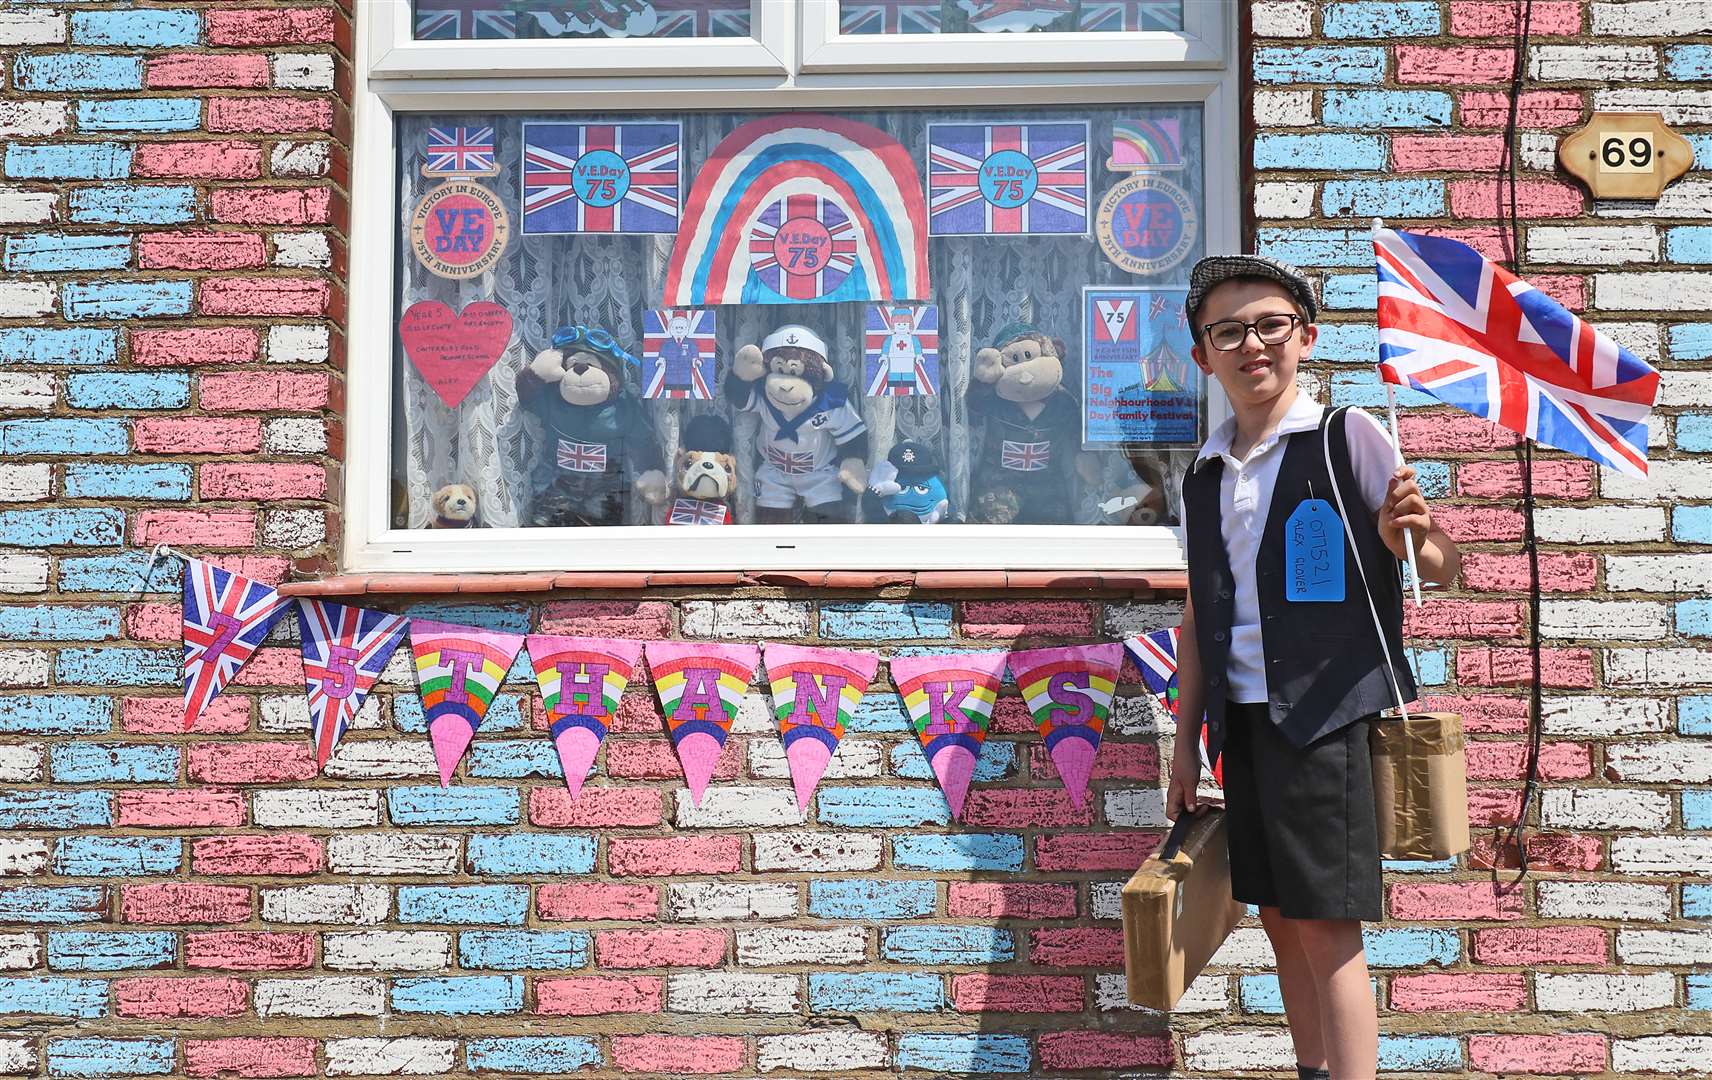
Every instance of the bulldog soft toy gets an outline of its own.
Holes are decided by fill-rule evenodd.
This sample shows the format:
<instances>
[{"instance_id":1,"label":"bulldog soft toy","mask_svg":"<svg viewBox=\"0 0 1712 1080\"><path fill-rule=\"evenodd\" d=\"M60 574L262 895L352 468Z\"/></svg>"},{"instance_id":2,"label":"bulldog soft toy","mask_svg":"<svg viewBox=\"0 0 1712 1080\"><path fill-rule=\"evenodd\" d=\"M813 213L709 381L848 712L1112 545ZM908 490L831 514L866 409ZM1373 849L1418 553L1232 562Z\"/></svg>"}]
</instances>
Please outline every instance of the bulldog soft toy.
<instances>
[{"instance_id":1,"label":"bulldog soft toy","mask_svg":"<svg viewBox=\"0 0 1712 1080\"><path fill-rule=\"evenodd\" d=\"M730 503L737 481L735 458L732 453L732 433L728 422L715 414L701 414L689 419L684 428L681 447L675 454L673 471L675 496L668 509L666 523L673 525L723 525L733 522Z\"/></svg>"}]
</instances>

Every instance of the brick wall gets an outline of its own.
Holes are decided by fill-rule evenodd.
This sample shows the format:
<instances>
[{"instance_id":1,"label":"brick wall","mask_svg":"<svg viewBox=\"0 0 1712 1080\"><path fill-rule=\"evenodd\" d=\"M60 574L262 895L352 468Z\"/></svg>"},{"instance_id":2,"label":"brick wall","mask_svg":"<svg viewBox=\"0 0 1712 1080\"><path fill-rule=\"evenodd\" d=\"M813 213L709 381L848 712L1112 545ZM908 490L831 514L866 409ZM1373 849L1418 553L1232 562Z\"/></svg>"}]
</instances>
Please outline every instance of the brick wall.
<instances>
[{"instance_id":1,"label":"brick wall","mask_svg":"<svg viewBox=\"0 0 1712 1080\"><path fill-rule=\"evenodd\" d=\"M1292 1058L1264 934L1246 924L1169 1021L1123 1005L1115 888L1159 836L1160 713L1135 695L1120 701L1087 811L1068 805L1017 698L1003 698L965 824L953 827L889 688L875 688L806 818L800 815L757 694L700 809L689 806L649 691L633 686L595 778L575 804L565 798L526 672L513 675L453 789L441 792L406 666L398 659L323 777L314 776L294 645L281 636L189 734L179 733L176 570L144 580L139 546L166 540L268 580L324 565L337 475L347 24L336 6L239 1L132 8L94 1L0 9L3 270L0 286L0 593L0 1024L0 1073L289 1076L601 1070L618 1074L1129 1073L1166 1064L1194 1076L1289 1067ZM1469 556L1460 590L1409 616L1428 697L1466 715L1476 851L1459 863L1388 866L1388 920L1369 931L1388 1069L1444 1074L1712 1069L1712 928L1712 749L1712 504L1712 271L1712 183L1692 172L1656 206L1594 205L1553 167L1554 141L1595 107L1661 109L1712 158L1712 4L1536 0L1521 191L1529 275L1665 369L1651 481L1641 485L1547 453L1538 465L1548 691L1534 875L1520 892L1493 889L1494 837L1519 804L1526 675L1517 474L1510 442L1479 421L1428 408L1407 416L1404 437ZM1336 402L1377 403L1366 216L1453 232L1494 253L1511 2L1254 3L1255 206L1260 247L1313 268L1329 312L1315 377ZM1106 639L1175 621L1169 598L901 593L764 589L386 605L487 625L610 634L986 647Z\"/></svg>"}]
</instances>

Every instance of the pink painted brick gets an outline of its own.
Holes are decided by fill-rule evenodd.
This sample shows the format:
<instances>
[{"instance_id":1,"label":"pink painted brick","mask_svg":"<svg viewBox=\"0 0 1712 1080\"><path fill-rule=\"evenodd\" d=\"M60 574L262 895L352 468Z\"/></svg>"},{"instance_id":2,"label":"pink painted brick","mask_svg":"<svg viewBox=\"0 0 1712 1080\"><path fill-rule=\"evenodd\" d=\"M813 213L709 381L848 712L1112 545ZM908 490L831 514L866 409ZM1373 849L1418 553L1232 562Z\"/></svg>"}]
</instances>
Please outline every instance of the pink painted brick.
<instances>
[{"instance_id":1,"label":"pink painted brick","mask_svg":"<svg viewBox=\"0 0 1712 1080\"><path fill-rule=\"evenodd\" d=\"M330 132L333 126L334 108L332 101L320 99L307 100L288 97L250 97L238 98L217 97L209 99L207 129L212 132L250 132L262 134L274 134L294 132Z\"/></svg>"},{"instance_id":2,"label":"pink painted brick","mask_svg":"<svg viewBox=\"0 0 1712 1080\"><path fill-rule=\"evenodd\" d=\"M1598 1073L1606 1071L1608 1037L1600 1034L1569 1034L1533 1035L1505 1033L1469 1036L1469 1057L1471 1066L1483 1072L1506 1074L1517 1073L1541 1074Z\"/></svg>"},{"instance_id":3,"label":"pink painted brick","mask_svg":"<svg viewBox=\"0 0 1712 1080\"><path fill-rule=\"evenodd\" d=\"M607 920L652 921L658 918L659 896L657 886L596 883L553 883L540 885L536 892L537 912L543 920L594 921Z\"/></svg>"},{"instance_id":4,"label":"pink painted brick","mask_svg":"<svg viewBox=\"0 0 1712 1080\"><path fill-rule=\"evenodd\" d=\"M1427 414L1412 412L1399 417L1400 438L1406 455L1461 453L1485 453L1510 449L1517 445L1519 437L1478 417L1448 409Z\"/></svg>"},{"instance_id":5,"label":"pink painted brick","mask_svg":"<svg viewBox=\"0 0 1712 1080\"><path fill-rule=\"evenodd\" d=\"M1414 230L1429 235L1456 240L1473 248L1485 257L1501 263L1506 258L1507 230L1495 224L1457 227L1422 226Z\"/></svg>"},{"instance_id":6,"label":"pink painted brick","mask_svg":"<svg viewBox=\"0 0 1712 1080\"><path fill-rule=\"evenodd\" d=\"M1086 797L1081 808L1075 806L1064 788L992 788L969 791L960 820L967 826L1010 828L1087 826L1093 824L1093 796Z\"/></svg>"},{"instance_id":7,"label":"pink painted brick","mask_svg":"<svg viewBox=\"0 0 1712 1080\"><path fill-rule=\"evenodd\" d=\"M289 687L296 688L303 685L303 671L300 651L297 646L285 647L266 647L259 649L245 666L228 685L234 687Z\"/></svg>"},{"instance_id":8,"label":"pink painted brick","mask_svg":"<svg viewBox=\"0 0 1712 1080\"><path fill-rule=\"evenodd\" d=\"M1508 0L1454 0L1450 5L1451 33L1458 36L1485 37L1514 34L1516 30L1517 7ZM1578 33L1581 27L1583 4L1578 0L1534 0L1531 7L1530 29L1534 35L1572 35Z\"/></svg>"},{"instance_id":9,"label":"pink painted brick","mask_svg":"<svg viewBox=\"0 0 1712 1080\"><path fill-rule=\"evenodd\" d=\"M267 412L284 411L310 411L326 407L330 399L329 376L318 372L282 372L244 371L206 374L198 380L199 401L203 408L213 411Z\"/></svg>"},{"instance_id":10,"label":"pink painted brick","mask_svg":"<svg viewBox=\"0 0 1712 1080\"><path fill-rule=\"evenodd\" d=\"M663 978L642 976L624 977L583 976L566 978L538 979L535 984L536 1012L542 1015L557 1016L591 1016L621 1013L660 1013L663 1007Z\"/></svg>"},{"instance_id":11,"label":"pink painted brick","mask_svg":"<svg viewBox=\"0 0 1712 1080\"><path fill-rule=\"evenodd\" d=\"M1092 967L1113 970L1121 969L1125 959L1122 929L1088 928L1038 928L1029 933L1029 960L1037 965L1053 967Z\"/></svg>"},{"instance_id":12,"label":"pink painted brick","mask_svg":"<svg viewBox=\"0 0 1712 1080\"><path fill-rule=\"evenodd\" d=\"M1013 639L1025 636L1043 635L1085 637L1093 633L1093 604L1082 601L1004 600L1000 601L965 601L962 605L962 631L965 637L984 639Z\"/></svg>"},{"instance_id":13,"label":"pink painted brick","mask_svg":"<svg viewBox=\"0 0 1712 1080\"><path fill-rule=\"evenodd\" d=\"M325 853L323 841L305 834L274 834L260 836L248 835L198 838L191 845L192 872L220 876L289 876L315 873L323 867Z\"/></svg>"},{"instance_id":14,"label":"pink painted brick","mask_svg":"<svg viewBox=\"0 0 1712 1080\"><path fill-rule=\"evenodd\" d=\"M667 638L672 632L672 606L662 601L612 600L571 600L544 604L542 610L541 633L648 639Z\"/></svg>"},{"instance_id":15,"label":"pink painted brick","mask_svg":"<svg viewBox=\"0 0 1712 1080\"><path fill-rule=\"evenodd\" d=\"M158 642L181 639L182 613L181 604L170 602L151 602L127 605L124 616L124 637L134 641Z\"/></svg>"},{"instance_id":16,"label":"pink painted brick","mask_svg":"<svg viewBox=\"0 0 1712 1080\"><path fill-rule=\"evenodd\" d=\"M947 911L952 917L969 918L1018 918L1032 920L1076 917L1078 905L1075 885L1066 883L979 882L950 882Z\"/></svg>"},{"instance_id":17,"label":"pink painted brick","mask_svg":"<svg viewBox=\"0 0 1712 1080\"><path fill-rule=\"evenodd\" d=\"M659 1072L700 1075L736 1072L744 1067L746 1042L742 1037L711 1036L638 1035L616 1035L611 1038L613 1064L625 1072Z\"/></svg>"},{"instance_id":18,"label":"pink painted brick","mask_svg":"<svg viewBox=\"0 0 1712 1080\"><path fill-rule=\"evenodd\" d=\"M271 77L267 56L258 53L222 55L202 53L166 54L151 58L147 62L147 83L152 88L209 88L254 89L269 86Z\"/></svg>"},{"instance_id":19,"label":"pink painted brick","mask_svg":"<svg viewBox=\"0 0 1712 1080\"><path fill-rule=\"evenodd\" d=\"M1458 972L1394 976L1391 983L1390 1008L1398 1012L1494 1012L1515 1011L1524 1008L1526 993L1523 973Z\"/></svg>"},{"instance_id":20,"label":"pink painted brick","mask_svg":"<svg viewBox=\"0 0 1712 1080\"><path fill-rule=\"evenodd\" d=\"M265 244L261 235L250 233L198 231L194 232L144 233L139 238L139 267L146 269L222 270L257 269L265 266L267 261Z\"/></svg>"},{"instance_id":21,"label":"pink painted brick","mask_svg":"<svg viewBox=\"0 0 1712 1080\"><path fill-rule=\"evenodd\" d=\"M1468 818L1471 826L1506 826L1514 824L1520 809L1521 791L1503 789L1481 788L1470 790L1468 797Z\"/></svg>"},{"instance_id":22,"label":"pink painted brick","mask_svg":"<svg viewBox=\"0 0 1712 1080\"><path fill-rule=\"evenodd\" d=\"M613 779L644 780L676 779L682 777L682 765L668 739L608 739L604 748L607 775ZM713 775L717 779L732 779L739 775L742 762L741 740L729 739L723 747Z\"/></svg>"},{"instance_id":23,"label":"pink painted brick","mask_svg":"<svg viewBox=\"0 0 1712 1080\"><path fill-rule=\"evenodd\" d=\"M1443 47L1398 45L1394 51L1397 59L1396 74L1398 83L1427 83L1443 85L1486 85L1508 83L1514 64L1514 50L1507 48L1472 48L1467 46ZM1456 159L1457 168L1469 168L1466 163Z\"/></svg>"},{"instance_id":24,"label":"pink painted brick","mask_svg":"<svg viewBox=\"0 0 1712 1080\"><path fill-rule=\"evenodd\" d=\"M1582 191L1558 180L1520 180L1517 185L1518 211L1526 218L1579 217L1585 209ZM1497 218L1508 212L1509 191L1507 182L1501 185L1496 179L1453 180L1448 186L1452 215L1461 218Z\"/></svg>"},{"instance_id":25,"label":"pink painted brick","mask_svg":"<svg viewBox=\"0 0 1712 1080\"><path fill-rule=\"evenodd\" d=\"M1106 1070L1142 1068L1151 1069L1170 1068L1175 1064L1172 1040L1169 1035L1130 1034L1106 1031L1052 1031L1041 1033L1038 1040L1041 1066L1046 1069L1059 1070L1099 1069Z\"/></svg>"},{"instance_id":26,"label":"pink painted brick","mask_svg":"<svg viewBox=\"0 0 1712 1080\"><path fill-rule=\"evenodd\" d=\"M221 977L147 977L115 979L112 984L116 1016L147 1020L164 1020L237 1016L248 1010L248 985L238 979Z\"/></svg>"},{"instance_id":27,"label":"pink painted brick","mask_svg":"<svg viewBox=\"0 0 1712 1080\"><path fill-rule=\"evenodd\" d=\"M134 542L140 546L151 546L158 543L220 547L248 548L254 545L256 532L255 513L233 511L147 510L136 515L133 531Z\"/></svg>"},{"instance_id":28,"label":"pink painted brick","mask_svg":"<svg viewBox=\"0 0 1712 1080\"><path fill-rule=\"evenodd\" d=\"M1557 301L1572 312L1583 312L1586 307L1587 278L1573 274L1530 274L1529 281L1538 289Z\"/></svg>"},{"instance_id":29,"label":"pink painted brick","mask_svg":"<svg viewBox=\"0 0 1712 1080\"><path fill-rule=\"evenodd\" d=\"M217 454L235 454L255 452L260 449L262 434L260 418L236 418L184 416L180 417L150 417L138 419L133 429L137 451L150 453Z\"/></svg>"},{"instance_id":30,"label":"pink painted brick","mask_svg":"<svg viewBox=\"0 0 1712 1080\"><path fill-rule=\"evenodd\" d=\"M285 933L242 931L187 933L185 944L185 965L189 968L199 967L249 971L289 970L311 967L314 963L316 935L308 933Z\"/></svg>"},{"instance_id":31,"label":"pink painted brick","mask_svg":"<svg viewBox=\"0 0 1712 1080\"><path fill-rule=\"evenodd\" d=\"M1045 835L1035 838L1035 868L1042 871L1133 871L1160 844L1160 837L1154 834L1124 832L1111 834L1085 833Z\"/></svg>"},{"instance_id":32,"label":"pink painted brick","mask_svg":"<svg viewBox=\"0 0 1712 1080\"><path fill-rule=\"evenodd\" d=\"M243 825L245 818L244 800L238 792L206 789L180 789L176 790L127 790L118 792L118 824L127 827L181 828L208 828Z\"/></svg>"},{"instance_id":33,"label":"pink painted brick","mask_svg":"<svg viewBox=\"0 0 1712 1080\"><path fill-rule=\"evenodd\" d=\"M615 877L664 876L687 874L733 874L740 869L742 838L736 835L715 835L661 838L615 837L608 839L607 862L610 874Z\"/></svg>"},{"instance_id":34,"label":"pink painted brick","mask_svg":"<svg viewBox=\"0 0 1712 1080\"><path fill-rule=\"evenodd\" d=\"M190 1039L184 1040L185 1074L191 1077L216 1077L230 1075L241 1077L294 1077L319 1075L316 1059L317 1039L302 1037L234 1037L202 1040Z\"/></svg>"},{"instance_id":35,"label":"pink painted brick","mask_svg":"<svg viewBox=\"0 0 1712 1080\"><path fill-rule=\"evenodd\" d=\"M126 732L136 734L186 734L183 725L184 704L181 697L167 698L126 698L121 707L121 723ZM191 730L200 734L228 734L246 731L249 725L251 703L247 698L233 696L214 699L202 713Z\"/></svg>"},{"instance_id":36,"label":"pink painted brick","mask_svg":"<svg viewBox=\"0 0 1712 1080\"><path fill-rule=\"evenodd\" d=\"M657 735L663 728L664 720L654 693L637 687L634 692L626 693L620 702L609 729L612 733L642 734ZM606 750L610 754L610 743Z\"/></svg>"},{"instance_id":37,"label":"pink painted brick","mask_svg":"<svg viewBox=\"0 0 1712 1080\"><path fill-rule=\"evenodd\" d=\"M595 934L596 965L601 968L616 969L689 967L720 967L724 962L727 951L727 937L723 931L699 929L602 930Z\"/></svg>"},{"instance_id":38,"label":"pink painted brick","mask_svg":"<svg viewBox=\"0 0 1712 1080\"><path fill-rule=\"evenodd\" d=\"M1434 522L1457 542L1508 541L1520 539L1523 533L1523 515L1518 511L1502 507L1480 506L1439 507L1433 514Z\"/></svg>"},{"instance_id":39,"label":"pink painted brick","mask_svg":"<svg viewBox=\"0 0 1712 1080\"><path fill-rule=\"evenodd\" d=\"M224 742L191 746L188 755L188 774L191 780L201 783L222 784L273 784L311 780L318 774L311 746L305 741L287 742Z\"/></svg>"},{"instance_id":40,"label":"pink painted brick","mask_svg":"<svg viewBox=\"0 0 1712 1080\"><path fill-rule=\"evenodd\" d=\"M1160 778L1158 747L1151 743L1117 743L1105 741L1100 746L1091 774L1091 779L1112 779L1154 781ZM1039 744L1029 745L1030 772L1033 776L1045 780L1059 780L1058 773L1047 748Z\"/></svg>"},{"instance_id":41,"label":"pink painted brick","mask_svg":"<svg viewBox=\"0 0 1712 1080\"><path fill-rule=\"evenodd\" d=\"M1456 660L1457 682L1462 685L1497 686L1526 686L1532 679L1531 659L1527 650L1519 648L1462 647L1457 649ZM1591 650L1584 648L1542 649L1540 675L1542 685L1555 688L1588 689L1594 685Z\"/></svg>"},{"instance_id":42,"label":"pink painted brick","mask_svg":"<svg viewBox=\"0 0 1712 1080\"><path fill-rule=\"evenodd\" d=\"M179 366L193 364L220 364L247 363L256 359L259 351L259 334L253 327L202 327L178 330L132 330L130 336L131 358L134 363L145 366Z\"/></svg>"},{"instance_id":43,"label":"pink painted brick","mask_svg":"<svg viewBox=\"0 0 1712 1080\"><path fill-rule=\"evenodd\" d=\"M532 824L547 828L566 828L650 827L659 825L662 819L662 795L657 789L585 786L577 799L572 801L566 788L561 786L531 789L529 793L529 814Z\"/></svg>"},{"instance_id":44,"label":"pink painted brick","mask_svg":"<svg viewBox=\"0 0 1712 1080\"><path fill-rule=\"evenodd\" d=\"M1530 572L1527 556L1477 552L1463 553L1461 575L1463 588L1475 591L1516 592L1527 589ZM1540 553L1539 568L1542 589L1547 592L1590 592L1596 587L1597 557L1587 553Z\"/></svg>"},{"instance_id":45,"label":"pink painted brick","mask_svg":"<svg viewBox=\"0 0 1712 1080\"><path fill-rule=\"evenodd\" d=\"M1463 695L1426 695L1421 698L1420 707L1423 711L1457 712L1461 715L1465 733L1517 734L1527 729L1528 701L1520 696L1483 695L1467 694Z\"/></svg>"},{"instance_id":46,"label":"pink painted brick","mask_svg":"<svg viewBox=\"0 0 1712 1080\"><path fill-rule=\"evenodd\" d=\"M1037 730L1037 726L1023 699L1014 695L997 698L989 726L989 734L1003 734L1034 735Z\"/></svg>"},{"instance_id":47,"label":"pink painted brick","mask_svg":"<svg viewBox=\"0 0 1712 1080\"><path fill-rule=\"evenodd\" d=\"M1494 461L1476 461L1459 464L1456 471L1456 487L1459 495L1480 498L1513 498L1522 495L1522 480L1520 466L1514 462ZM1592 492L1593 465L1586 461L1536 461L1533 466L1533 485L1536 496L1549 498L1580 499L1590 497Z\"/></svg>"},{"instance_id":48,"label":"pink painted brick","mask_svg":"<svg viewBox=\"0 0 1712 1080\"><path fill-rule=\"evenodd\" d=\"M1019 975L999 975L980 973L954 976L952 980L952 1003L957 1012L1034 1013L1076 1013L1084 1010L1085 980L1080 976Z\"/></svg>"},{"instance_id":49,"label":"pink painted brick","mask_svg":"<svg viewBox=\"0 0 1712 1080\"><path fill-rule=\"evenodd\" d=\"M1408 637L1438 640L1443 638L1512 639L1519 635L1525 620L1521 602L1503 601L1446 600L1427 600L1422 606L1404 605L1404 634Z\"/></svg>"},{"instance_id":50,"label":"pink painted brick","mask_svg":"<svg viewBox=\"0 0 1712 1080\"><path fill-rule=\"evenodd\" d=\"M1503 887L1489 881L1446 883L1400 883L1389 886L1390 917L1403 920L1504 920L1521 918L1523 914L1522 893L1515 888Z\"/></svg>"},{"instance_id":51,"label":"pink painted brick","mask_svg":"<svg viewBox=\"0 0 1712 1080\"><path fill-rule=\"evenodd\" d=\"M1524 91L1521 96L1518 114L1519 127L1526 129L1554 129L1579 124L1583 119L1584 99L1578 91ZM1509 111L1508 97L1504 92L1470 91L1459 95L1463 123L1469 128L1499 128L1505 126Z\"/></svg>"},{"instance_id":52,"label":"pink painted brick","mask_svg":"<svg viewBox=\"0 0 1712 1080\"><path fill-rule=\"evenodd\" d=\"M210 194L210 207L213 221L239 224L298 225L327 224L331 219L332 191L325 187L307 188L231 188L216 190Z\"/></svg>"},{"instance_id":53,"label":"pink painted brick","mask_svg":"<svg viewBox=\"0 0 1712 1080\"><path fill-rule=\"evenodd\" d=\"M1472 741L1465 745L1467 777L1472 780L1520 780L1524 776L1527 747L1521 742ZM1589 744L1568 741L1542 743L1539 759L1539 773L1542 780L1555 781L1586 778L1592 775L1592 754Z\"/></svg>"},{"instance_id":54,"label":"pink painted brick","mask_svg":"<svg viewBox=\"0 0 1712 1080\"><path fill-rule=\"evenodd\" d=\"M256 143L220 141L216 142L176 142L140 145L137 149L133 165L135 176L155 178L190 178L234 180L255 179L261 176L262 147ZM216 190L211 197L217 202L222 193Z\"/></svg>"},{"instance_id":55,"label":"pink painted brick","mask_svg":"<svg viewBox=\"0 0 1712 1080\"><path fill-rule=\"evenodd\" d=\"M202 313L211 316L320 316L326 312L331 293L330 285L326 280L282 277L222 278L205 280L199 283L199 302Z\"/></svg>"},{"instance_id":56,"label":"pink painted brick","mask_svg":"<svg viewBox=\"0 0 1712 1080\"><path fill-rule=\"evenodd\" d=\"M335 39L335 12L329 8L306 8L291 9L231 8L209 10L206 22L209 44L217 46L303 45L332 43Z\"/></svg>"},{"instance_id":57,"label":"pink painted brick","mask_svg":"<svg viewBox=\"0 0 1712 1080\"><path fill-rule=\"evenodd\" d=\"M1567 833L1552 833L1529 830L1525 838L1530 868L1537 870L1587 873L1605 868L1604 842L1599 836ZM1520 863L1516 849L1507 832L1499 836L1486 835L1474 837L1467 857L1470 868L1489 869L1496 865L1508 868L1518 868ZM1513 809L1508 816L1513 820L1515 813Z\"/></svg>"},{"instance_id":58,"label":"pink painted brick","mask_svg":"<svg viewBox=\"0 0 1712 1080\"><path fill-rule=\"evenodd\" d=\"M1474 934L1474 954L1478 963L1496 966L1518 966L1574 964L1603 965L1608 960L1610 931L1594 926L1550 926L1546 927L1508 927L1477 930Z\"/></svg>"},{"instance_id":59,"label":"pink painted brick","mask_svg":"<svg viewBox=\"0 0 1712 1080\"><path fill-rule=\"evenodd\" d=\"M326 492L326 471L323 466L287 463L208 463L199 468L199 490L203 499L253 499L257 500L314 499L322 497Z\"/></svg>"},{"instance_id":60,"label":"pink painted brick","mask_svg":"<svg viewBox=\"0 0 1712 1080\"><path fill-rule=\"evenodd\" d=\"M127 923L171 925L178 924L225 924L246 922L252 915L251 891L247 886L170 882L144 885L125 885L121 887L121 920Z\"/></svg>"},{"instance_id":61,"label":"pink painted brick","mask_svg":"<svg viewBox=\"0 0 1712 1080\"><path fill-rule=\"evenodd\" d=\"M1448 162L1456 162L1459 169L1471 171L1496 168L1503 159L1504 149L1502 135L1487 135L1435 134L1431 135L1397 134L1391 140L1391 157L1393 170L1400 173L1443 170Z\"/></svg>"}]
</instances>

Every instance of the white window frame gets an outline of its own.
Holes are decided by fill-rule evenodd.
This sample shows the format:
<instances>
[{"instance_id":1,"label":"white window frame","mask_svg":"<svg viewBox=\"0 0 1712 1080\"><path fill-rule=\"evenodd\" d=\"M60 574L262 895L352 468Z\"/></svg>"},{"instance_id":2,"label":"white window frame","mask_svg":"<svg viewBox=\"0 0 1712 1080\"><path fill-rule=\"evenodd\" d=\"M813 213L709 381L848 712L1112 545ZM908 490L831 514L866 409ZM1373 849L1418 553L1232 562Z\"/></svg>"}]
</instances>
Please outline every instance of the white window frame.
<instances>
[{"instance_id":1,"label":"white window frame","mask_svg":"<svg viewBox=\"0 0 1712 1080\"><path fill-rule=\"evenodd\" d=\"M399 12L408 16L408 0L373 0L358 4L357 55L372 59L355 67L350 266L365 270L350 274L342 571L351 573L428 572L811 570L967 570L1133 571L1183 569L1182 528L1087 525L906 527L886 524L750 525L692 528L625 526L583 529L513 528L418 530L392 528L390 517L391 446L398 199L395 183L395 117L399 112L584 111L848 109L938 105L953 107L1056 104L1199 103L1203 108L1206 251L1236 251L1240 242L1240 111L1234 66L1107 68L1016 70L1001 60L988 72L969 70L981 56L973 35L946 35L942 47L952 63L927 74L909 68L817 73L800 71L794 43L785 47L785 72L771 76L735 73L641 77L582 69L574 76L540 74L540 50L612 48L624 42L458 42L466 52L449 72L423 68L424 55L396 42ZM1221 0L1225 56L1234 53L1235 17L1228 0ZM1208 393L1209 425L1228 415L1228 406L1214 386ZM1143 36L1090 32L1081 39Z\"/></svg>"}]
</instances>

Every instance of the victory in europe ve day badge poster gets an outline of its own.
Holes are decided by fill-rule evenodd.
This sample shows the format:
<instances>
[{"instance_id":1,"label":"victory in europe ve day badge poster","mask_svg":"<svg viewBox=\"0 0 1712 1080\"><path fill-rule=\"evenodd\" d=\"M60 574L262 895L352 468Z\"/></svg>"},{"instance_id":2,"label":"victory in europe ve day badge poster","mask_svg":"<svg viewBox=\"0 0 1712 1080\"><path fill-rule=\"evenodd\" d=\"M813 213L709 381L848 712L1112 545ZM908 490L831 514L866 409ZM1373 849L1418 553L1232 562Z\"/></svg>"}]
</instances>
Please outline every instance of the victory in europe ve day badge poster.
<instances>
[{"instance_id":1,"label":"victory in europe ve day badge poster","mask_svg":"<svg viewBox=\"0 0 1712 1080\"><path fill-rule=\"evenodd\" d=\"M1185 290L1128 286L1088 287L1083 290L1084 415L1083 440L1088 447L1114 447L1121 444L1166 445L1194 445L1200 438L1200 375L1190 355L1192 343L1184 310Z\"/></svg>"},{"instance_id":2,"label":"victory in europe ve day badge poster","mask_svg":"<svg viewBox=\"0 0 1712 1080\"><path fill-rule=\"evenodd\" d=\"M1182 265L1195 251L1200 226L1194 200L1185 188L1164 174L1181 172L1186 167L1181 116L1150 116L1114 122L1112 152L1106 163L1109 170L1130 173L1106 193L1095 215L1094 232L1103 253L1114 265L1131 274L1147 276L1167 273Z\"/></svg>"}]
</instances>

